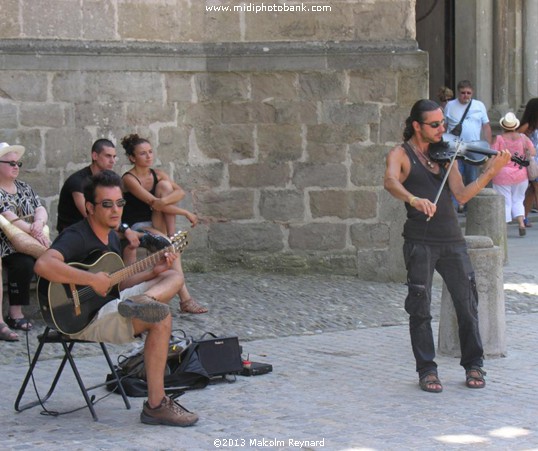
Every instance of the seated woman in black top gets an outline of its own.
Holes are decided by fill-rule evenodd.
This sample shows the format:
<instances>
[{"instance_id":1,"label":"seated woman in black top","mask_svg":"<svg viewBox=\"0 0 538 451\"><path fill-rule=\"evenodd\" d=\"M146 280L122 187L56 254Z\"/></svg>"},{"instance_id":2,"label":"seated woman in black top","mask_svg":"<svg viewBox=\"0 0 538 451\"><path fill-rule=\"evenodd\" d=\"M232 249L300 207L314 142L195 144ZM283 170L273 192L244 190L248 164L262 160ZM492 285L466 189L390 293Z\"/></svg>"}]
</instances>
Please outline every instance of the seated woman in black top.
<instances>
[{"instance_id":1,"label":"seated woman in black top","mask_svg":"<svg viewBox=\"0 0 538 451\"><path fill-rule=\"evenodd\" d=\"M186 196L184 190L171 179L169 175L159 169L153 169L153 150L149 141L134 134L122 138L121 143L133 167L122 176L124 188L124 197L127 201L121 220L135 230L146 230L156 234L171 236L176 232L176 216L181 215L186 217L193 227L197 225L198 219L196 215L176 205ZM190 295L187 288L185 284L178 294L180 298L180 311L188 313L207 313L207 308L200 306ZM177 259L176 269L183 275L180 259Z\"/></svg>"}]
</instances>

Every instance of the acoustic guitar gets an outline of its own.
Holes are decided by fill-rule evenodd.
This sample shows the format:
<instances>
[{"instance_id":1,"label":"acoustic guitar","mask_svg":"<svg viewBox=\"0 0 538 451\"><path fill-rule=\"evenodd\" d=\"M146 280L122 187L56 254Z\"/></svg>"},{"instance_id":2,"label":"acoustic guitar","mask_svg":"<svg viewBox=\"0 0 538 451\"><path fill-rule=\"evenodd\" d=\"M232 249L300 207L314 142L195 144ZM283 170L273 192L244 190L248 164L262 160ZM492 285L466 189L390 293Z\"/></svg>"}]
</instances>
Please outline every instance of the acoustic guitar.
<instances>
[{"instance_id":1,"label":"acoustic guitar","mask_svg":"<svg viewBox=\"0 0 538 451\"><path fill-rule=\"evenodd\" d=\"M103 271L109 274L111 278L111 287L105 296L98 295L91 287L50 282L46 279L39 277L37 283L37 294L41 313L46 324L64 334L77 334L86 328L97 313L99 309L112 300L119 298L119 284L130 277L154 266L164 258L164 254L171 252L175 253L182 252L187 245L187 232L179 232L174 235L169 246L147 257L126 267L118 254L111 252L95 256L90 255L88 262L82 263L73 262L68 265L95 273Z\"/></svg>"}]
</instances>

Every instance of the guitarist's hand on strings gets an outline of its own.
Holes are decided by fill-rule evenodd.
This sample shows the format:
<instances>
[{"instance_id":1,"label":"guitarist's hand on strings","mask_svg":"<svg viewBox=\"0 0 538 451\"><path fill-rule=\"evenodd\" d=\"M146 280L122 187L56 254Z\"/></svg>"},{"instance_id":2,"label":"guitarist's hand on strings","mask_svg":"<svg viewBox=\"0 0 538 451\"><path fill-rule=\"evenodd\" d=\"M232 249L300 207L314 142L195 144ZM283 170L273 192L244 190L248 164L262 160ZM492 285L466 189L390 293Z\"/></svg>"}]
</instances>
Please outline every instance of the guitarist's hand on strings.
<instances>
[{"instance_id":1,"label":"guitarist's hand on strings","mask_svg":"<svg viewBox=\"0 0 538 451\"><path fill-rule=\"evenodd\" d=\"M111 279L108 273L102 272L98 272L94 274L93 281L90 285L94 292L101 296L105 296L108 292L111 287Z\"/></svg>"},{"instance_id":2,"label":"guitarist's hand on strings","mask_svg":"<svg viewBox=\"0 0 538 451\"><path fill-rule=\"evenodd\" d=\"M157 275L171 268L174 262L178 257L178 254L171 252L166 252L163 259L157 264L153 267L153 271L155 275Z\"/></svg>"}]
</instances>

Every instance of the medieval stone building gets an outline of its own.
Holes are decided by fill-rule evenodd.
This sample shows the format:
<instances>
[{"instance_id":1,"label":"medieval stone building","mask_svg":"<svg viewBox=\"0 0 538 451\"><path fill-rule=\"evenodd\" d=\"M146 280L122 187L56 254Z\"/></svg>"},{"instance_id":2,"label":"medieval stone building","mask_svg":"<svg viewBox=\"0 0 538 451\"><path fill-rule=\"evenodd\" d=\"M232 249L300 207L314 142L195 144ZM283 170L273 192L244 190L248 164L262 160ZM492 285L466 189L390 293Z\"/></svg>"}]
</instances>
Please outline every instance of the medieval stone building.
<instances>
[{"instance_id":1,"label":"medieval stone building","mask_svg":"<svg viewBox=\"0 0 538 451\"><path fill-rule=\"evenodd\" d=\"M395 280L402 278L401 231L404 209L383 190L384 157L391 146L400 141L403 122L413 102L429 95L428 55L416 43L415 0L318 0L262 2L167 0L0 0L0 141L23 144L27 149L20 177L34 187L45 202L54 229L59 190L67 176L89 163L91 143L103 136L118 144L118 173L129 167L119 144L121 138L134 131L150 139L157 153L156 165L167 171L190 193L184 205L199 215L202 223L192 231L184 265L196 269L213 269L237 265L268 270L309 271L355 274L364 279ZM487 88L503 102L511 94L495 90L495 71ZM498 1L511 11L522 2ZM469 18L483 33L481 18ZM522 12L514 9L510 16L516 23ZM505 45L496 34L492 45ZM187 226L178 219L178 228ZM482 83L478 91L483 98Z\"/></svg>"}]
</instances>

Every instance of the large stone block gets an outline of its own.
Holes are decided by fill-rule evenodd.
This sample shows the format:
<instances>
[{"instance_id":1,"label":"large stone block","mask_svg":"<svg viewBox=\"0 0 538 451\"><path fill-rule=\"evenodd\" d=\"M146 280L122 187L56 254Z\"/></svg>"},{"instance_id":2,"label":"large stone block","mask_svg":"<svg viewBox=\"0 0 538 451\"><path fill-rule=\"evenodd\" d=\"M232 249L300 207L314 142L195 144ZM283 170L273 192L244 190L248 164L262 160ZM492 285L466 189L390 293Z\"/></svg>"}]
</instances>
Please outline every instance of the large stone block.
<instances>
[{"instance_id":1,"label":"large stone block","mask_svg":"<svg viewBox=\"0 0 538 451\"><path fill-rule=\"evenodd\" d=\"M341 72L321 72L303 73L299 74L299 91L301 98L308 100L322 101L331 100L329 99L339 100L345 97L346 93L346 84L345 75Z\"/></svg>"},{"instance_id":2,"label":"large stone block","mask_svg":"<svg viewBox=\"0 0 538 451\"><path fill-rule=\"evenodd\" d=\"M108 102L115 104L122 102L131 102L135 100L140 103L151 102L163 102L162 75L156 72L60 72L53 79L52 91L54 100L69 102L87 102L89 98L94 102Z\"/></svg>"},{"instance_id":3,"label":"large stone block","mask_svg":"<svg viewBox=\"0 0 538 451\"><path fill-rule=\"evenodd\" d=\"M22 170L19 176L19 179L29 184L40 197L44 206L45 206L45 199L48 197L57 195L59 191L57 185L55 176L50 176L48 175L44 176L41 172L33 171Z\"/></svg>"},{"instance_id":4,"label":"large stone block","mask_svg":"<svg viewBox=\"0 0 538 451\"><path fill-rule=\"evenodd\" d=\"M307 158L309 163L318 164L332 163L334 164L338 163L342 164L346 163L348 152L347 153L348 148L346 144L342 143L334 144L326 144L314 142L307 142L307 150L308 156Z\"/></svg>"},{"instance_id":5,"label":"large stone block","mask_svg":"<svg viewBox=\"0 0 538 451\"><path fill-rule=\"evenodd\" d=\"M85 0L82 4L82 21L83 25L81 38L89 40L96 40L100 41L107 40L117 40L116 25L116 9L114 0Z\"/></svg>"},{"instance_id":6,"label":"large stone block","mask_svg":"<svg viewBox=\"0 0 538 451\"><path fill-rule=\"evenodd\" d=\"M249 98L249 79L247 75L236 73L226 73L202 73L196 74L195 79L196 93L199 102L211 101L213 102L217 100L230 101L245 100Z\"/></svg>"},{"instance_id":7,"label":"large stone block","mask_svg":"<svg viewBox=\"0 0 538 451\"><path fill-rule=\"evenodd\" d=\"M237 190L220 192L212 191L198 190L194 192L196 210L200 215L213 220L241 220L254 218L254 191L250 190Z\"/></svg>"},{"instance_id":8,"label":"large stone block","mask_svg":"<svg viewBox=\"0 0 538 451\"><path fill-rule=\"evenodd\" d=\"M322 101L321 114L322 122L332 124L346 124L350 125L379 123L380 119L380 115L379 106L376 104L346 103L339 101L330 101Z\"/></svg>"},{"instance_id":9,"label":"large stone block","mask_svg":"<svg viewBox=\"0 0 538 451\"><path fill-rule=\"evenodd\" d=\"M342 219L358 218L363 219L375 218L377 214L377 193L370 191L356 191L334 190L324 190L322 191L310 191L310 209L313 218L330 217L336 217Z\"/></svg>"},{"instance_id":10,"label":"large stone block","mask_svg":"<svg viewBox=\"0 0 538 451\"><path fill-rule=\"evenodd\" d=\"M414 27L411 21L407 22L402 20L410 15L414 16L414 12L410 10L410 2L405 0L385 0L387 1L361 2L353 4L355 39L362 40L385 40L387 41L408 39L414 36Z\"/></svg>"},{"instance_id":11,"label":"large stone block","mask_svg":"<svg viewBox=\"0 0 538 451\"><path fill-rule=\"evenodd\" d=\"M290 225L289 230L289 236L288 240L290 249L295 250L324 251L330 251L343 250L346 246L347 225L343 224L321 223L313 223L304 225Z\"/></svg>"},{"instance_id":12,"label":"large stone block","mask_svg":"<svg viewBox=\"0 0 538 451\"><path fill-rule=\"evenodd\" d=\"M59 128L48 130L45 134L45 159L47 167L55 168L60 167L66 167L72 162L79 163L83 163L88 161L89 148L92 142L92 137L88 131L79 129L71 129Z\"/></svg>"},{"instance_id":13,"label":"large stone block","mask_svg":"<svg viewBox=\"0 0 538 451\"><path fill-rule=\"evenodd\" d=\"M106 102L100 103L102 102L86 103L78 103L74 104L74 119L75 127L80 128L93 127L98 127L105 130L109 130L116 129L121 127L128 126L123 109L116 104Z\"/></svg>"},{"instance_id":14,"label":"large stone block","mask_svg":"<svg viewBox=\"0 0 538 451\"><path fill-rule=\"evenodd\" d=\"M288 3L270 3L258 1L243 3L247 9L245 15L245 39L252 41L294 41L306 39L313 41L320 40L348 40L353 38L353 12L349 3L314 4L310 2ZM252 8L250 13L247 8ZM259 12L255 13L257 7Z\"/></svg>"},{"instance_id":15,"label":"large stone block","mask_svg":"<svg viewBox=\"0 0 538 451\"><path fill-rule=\"evenodd\" d=\"M352 244L358 249L368 249L385 248L389 246L390 242L390 230L387 224L377 223L378 224L362 223L357 223L350 226L350 236Z\"/></svg>"},{"instance_id":16,"label":"large stone block","mask_svg":"<svg viewBox=\"0 0 538 451\"><path fill-rule=\"evenodd\" d=\"M170 103L163 104L162 102L155 102L151 101L142 103L134 102L130 102L126 104L126 120L129 125L135 126L140 124L143 125L154 123L170 123L176 121L176 112L175 105Z\"/></svg>"},{"instance_id":17,"label":"large stone block","mask_svg":"<svg viewBox=\"0 0 538 451\"><path fill-rule=\"evenodd\" d=\"M202 165L188 165L178 162L176 172L176 181L185 189L194 190L192 189L214 188L221 187L223 182L224 172L224 164L220 162L213 163Z\"/></svg>"},{"instance_id":18,"label":"large stone block","mask_svg":"<svg viewBox=\"0 0 538 451\"><path fill-rule=\"evenodd\" d=\"M182 101L189 102L193 102L195 99L193 91L193 74L187 73L167 73L165 76L165 80L166 98L168 102Z\"/></svg>"},{"instance_id":19,"label":"large stone block","mask_svg":"<svg viewBox=\"0 0 538 451\"><path fill-rule=\"evenodd\" d=\"M260 159L264 161L273 162L280 162L298 160L302 154L302 136L301 127L297 125L278 125L262 124L257 127L258 135L258 144Z\"/></svg>"},{"instance_id":20,"label":"large stone block","mask_svg":"<svg viewBox=\"0 0 538 451\"><path fill-rule=\"evenodd\" d=\"M253 125L239 124L237 125L217 125L195 129L196 139L198 148L206 158L214 158L226 162L250 159L254 157L254 140Z\"/></svg>"},{"instance_id":21,"label":"large stone block","mask_svg":"<svg viewBox=\"0 0 538 451\"><path fill-rule=\"evenodd\" d=\"M376 145L366 146L359 143L350 145L349 152L352 162L350 170L350 178L352 183L357 186L378 186L383 185L384 172L385 166L385 156L389 150L386 146Z\"/></svg>"},{"instance_id":22,"label":"large stone block","mask_svg":"<svg viewBox=\"0 0 538 451\"><path fill-rule=\"evenodd\" d=\"M253 122L251 119L251 114L252 110L250 101L237 101L235 102L223 102L221 108L222 106L222 124L247 124Z\"/></svg>"},{"instance_id":23,"label":"large stone block","mask_svg":"<svg viewBox=\"0 0 538 451\"><path fill-rule=\"evenodd\" d=\"M345 125L333 124L320 124L316 125L307 125L307 146L313 143L314 145L320 143L332 144L345 143L350 144L359 141L366 141L368 138L368 134L366 128L361 127L356 124Z\"/></svg>"},{"instance_id":24,"label":"large stone block","mask_svg":"<svg viewBox=\"0 0 538 451\"><path fill-rule=\"evenodd\" d=\"M357 265L358 277L363 280L367 280L385 282L394 282L394 253L387 249L375 249L367 248L357 250Z\"/></svg>"},{"instance_id":25,"label":"large stone block","mask_svg":"<svg viewBox=\"0 0 538 451\"><path fill-rule=\"evenodd\" d=\"M292 101L280 100L276 100L266 101L265 104L273 107L275 115L274 118L274 122L278 124L318 124L318 118L317 103L310 101Z\"/></svg>"},{"instance_id":26,"label":"large stone block","mask_svg":"<svg viewBox=\"0 0 538 451\"><path fill-rule=\"evenodd\" d=\"M18 109L16 105L10 103L2 102L0 104L0 129L15 129L19 126L18 115Z\"/></svg>"},{"instance_id":27,"label":"large stone block","mask_svg":"<svg viewBox=\"0 0 538 451\"><path fill-rule=\"evenodd\" d=\"M344 187L347 185L348 175L348 170L344 164L324 164L302 163L294 163L294 173L292 181L297 188L303 189L307 187Z\"/></svg>"},{"instance_id":28,"label":"large stone block","mask_svg":"<svg viewBox=\"0 0 538 451\"><path fill-rule=\"evenodd\" d=\"M204 103L196 103L187 108L185 112L184 117L179 119L178 122L182 122L187 125L191 125L195 127L200 127L216 125L220 125L222 118L222 102L206 102Z\"/></svg>"},{"instance_id":29,"label":"large stone block","mask_svg":"<svg viewBox=\"0 0 538 451\"><path fill-rule=\"evenodd\" d=\"M2 70L0 80L0 98L18 101L43 102L47 100L47 92L48 82L46 73Z\"/></svg>"},{"instance_id":30,"label":"large stone block","mask_svg":"<svg viewBox=\"0 0 538 451\"><path fill-rule=\"evenodd\" d=\"M298 96L297 87L297 74L290 72L279 72L275 73L253 73L250 78L251 80L252 99L256 101L262 101L283 100L290 101L297 100Z\"/></svg>"},{"instance_id":31,"label":"large stone block","mask_svg":"<svg viewBox=\"0 0 538 451\"><path fill-rule=\"evenodd\" d=\"M295 190L262 190L260 196L259 207L260 215L265 219L269 221L276 221L287 222L304 220L305 209L304 200L304 196L302 192Z\"/></svg>"},{"instance_id":32,"label":"large stone block","mask_svg":"<svg viewBox=\"0 0 538 451\"><path fill-rule=\"evenodd\" d=\"M33 170L37 169L41 162L43 143L40 130L36 128L25 128L17 130L13 140L7 141L11 144L17 143L23 145L26 149L23 158L23 168Z\"/></svg>"},{"instance_id":33,"label":"large stone block","mask_svg":"<svg viewBox=\"0 0 538 451\"><path fill-rule=\"evenodd\" d=\"M228 167L230 188L231 187L283 187L290 181L290 167L286 164L256 163L254 164L230 164Z\"/></svg>"},{"instance_id":34,"label":"large stone block","mask_svg":"<svg viewBox=\"0 0 538 451\"><path fill-rule=\"evenodd\" d=\"M117 16L118 16L117 23L118 32L122 39L132 39L144 41L152 41L175 42L180 40L180 20L181 10L174 4L166 4L153 2L149 4L144 2L120 2L117 7L118 11Z\"/></svg>"},{"instance_id":35,"label":"large stone block","mask_svg":"<svg viewBox=\"0 0 538 451\"><path fill-rule=\"evenodd\" d=\"M276 252L284 249L283 234L282 230L279 225L268 223L215 223L210 225L209 237L209 241L211 248L218 252L233 252L253 251L262 252L266 251L271 252Z\"/></svg>"},{"instance_id":36,"label":"large stone block","mask_svg":"<svg viewBox=\"0 0 538 451\"><path fill-rule=\"evenodd\" d=\"M47 103L23 103L20 108L20 119L21 125L31 127L40 127L38 126L47 127L58 128L66 125L63 105Z\"/></svg>"},{"instance_id":37,"label":"large stone block","mask_svg":"<svg viewBox=\"0 0 538 451\"><path fill-rule=\"evenodd\" d=\"M372 73L364 71L352 72L349 75L349 92L348 97L351 102L356 102L360 103L367 102L378 102L394 104L397 99L397 81L396 74L392 73L380 73L378 72Z\"/></svg>"},{"instance_id":38,"label":"large stone block","mask_svg":"<svg viewBox=\"0 0 538 451\"><path fill-rule=\"evenodd\" d=\"M80 13L80 3L67 0L33 0L30 7L20 7L25 37L34 37L42 39L76 39L81 37L83 28L82 16Z\"/></svg>"},{"instance_id":39,"label":"large stone block","mask_svg":"<svg viewBox=\"0 0 538 451\"><path fill-rule=\"evenodd\" d=\"M188 141L189 131L185 126L175 127L161 127L158 132L158 154L159 158L163 164L174 162L179 168L186 163L188 159Z\"/></svg>"},{"instance_id":40,"label":"large stone block","mask_svg":"<svg viewBox=\"0 0 538 451\"><path fill-rule=\"evenodd\" d=\"M0 38L15 38L19 37L22 29L20 21L19 8L19 0L2 0L2 11L0 15Z\"/></svg>"},{"instance_id":41,"label":"large stone block","mask_svg":"<svg viewBox=\"0 0 538 451\"><path fill-rule=\"evenodd\" d=\"M380 128L378 142L383 143L401 143L403 140L402 135L405 124L405 120L409 114L412 104L407 105L391 106L385 106L381 108L379 122L384 126ZM426 98L427 95L420 97L416 97L415 100L419 98Z\"/></svg>"}]
</instances>

